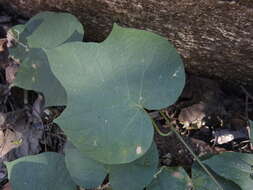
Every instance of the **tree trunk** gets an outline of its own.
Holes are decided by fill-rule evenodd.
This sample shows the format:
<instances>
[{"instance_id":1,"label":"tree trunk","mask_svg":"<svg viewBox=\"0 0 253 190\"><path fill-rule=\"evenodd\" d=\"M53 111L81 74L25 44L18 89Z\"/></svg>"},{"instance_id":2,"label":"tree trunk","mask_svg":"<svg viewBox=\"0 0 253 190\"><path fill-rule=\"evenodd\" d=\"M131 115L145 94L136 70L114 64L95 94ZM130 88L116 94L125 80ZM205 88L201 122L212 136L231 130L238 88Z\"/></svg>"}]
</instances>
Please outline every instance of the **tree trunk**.
<instances>
[{"instance_id":1,"label":"tree trunk","mask_svg":"<svg viewBox=\"0 0 253 190\"><path fill-rule=\"evenodd\" d=\"M168 38L175 46L180 53L184 61L187 71L194 74L230 81L244 83L252 86L253 76L253 0L238 0L234 1L228 0L24 0L0 0L1 5L9 5L20 14L29 17L41 11L50 10L67 11L73 14L79 18L85 27L87 39L90 41L101 41L107 36L111 29L113 21L121 25L141 29L150 30Z\"/></svg>"}]
</instances>

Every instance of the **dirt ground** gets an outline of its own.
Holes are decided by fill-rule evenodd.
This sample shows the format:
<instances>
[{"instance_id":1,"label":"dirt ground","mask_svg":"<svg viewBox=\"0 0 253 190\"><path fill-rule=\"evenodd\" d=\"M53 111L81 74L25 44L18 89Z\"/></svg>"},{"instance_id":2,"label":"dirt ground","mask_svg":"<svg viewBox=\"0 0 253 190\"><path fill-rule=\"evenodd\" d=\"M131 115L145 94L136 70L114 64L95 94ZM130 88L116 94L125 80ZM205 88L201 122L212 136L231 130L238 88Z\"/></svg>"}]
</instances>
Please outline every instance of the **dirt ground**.
<instances>
[{"instance_id":1,"label":"dirt ground","mask_svg":"<svg viewBox=\"0 0 253 190\"><path fill-rule=\"evenodd\" d=\"M163 111L175 125L177 130L188 144L198 156L202 156L210 154L216 154L227 151L252 152L252 146L249 141L249 128L248 119L253 119L253 94L251 88L243 86L235 86L230 83L223 82L189 74L187 74L186 85L182 94L177 102ZM14 87L10 87L10 81L15 69L11 61L8 57L6 35L9 27L21 23L25 23L26 19L0 8L0 113L0 187L8 182L4 161L11 161L23 156L41 153L47 151L63 152L63 148L66 138L61 129L52 121L62 112L65 107L53 107L46 110L41 110L41 97L35 92L27 91ZM171 135L163 137L156 133L155 138L159 151L160 161L161 165L176 166L183 166L189 171L190 167L193 162L193 157L175 135ZM158 111L149 110L151 117L155 120L161 131L168 132L170 126L161 116Z\"/></svg>"}]
</instances>

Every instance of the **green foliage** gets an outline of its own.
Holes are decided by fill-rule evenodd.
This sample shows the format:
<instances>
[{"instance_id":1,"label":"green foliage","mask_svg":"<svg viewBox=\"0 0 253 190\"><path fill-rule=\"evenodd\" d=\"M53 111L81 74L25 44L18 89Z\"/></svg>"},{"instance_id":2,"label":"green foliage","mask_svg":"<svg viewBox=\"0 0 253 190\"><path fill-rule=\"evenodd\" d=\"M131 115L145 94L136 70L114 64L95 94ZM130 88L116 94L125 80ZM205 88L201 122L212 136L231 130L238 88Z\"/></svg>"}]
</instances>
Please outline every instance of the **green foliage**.
<instances>
[{"instance_id":1,"label":"green foliage","mask_svg":"<svg viewBox=\"0 0 253 190\"><path fill-rule=\"evenodd\" d=\"M26 54L22 60L19 72L17 73L15 81L12 83L16 86L24 88L24 89L37 91L43 93L46 100L45 106L49 106L66 105L66 93L64 89L60 83L55 77L52 72L48 63L48 59L43 49L35 48L31 48Z\"/></svg>"},{"instance_id":2,"label":"green foliage","mask_svg":"<svg viewBox=\"0 0 253 190\"><path fill-rule=\"evenodd\" d=\"M16 46L10 50L11 56L21 61L21 65L14 84L25 89L33 90L43 93L46 100L46 106L66 105L66 91L68 96L67 108L58 120L58 122L76 148L67 144L66 151L66 164L74 181L78 184L89 188L97 186L101 183L106 174L109 173L111 183L114 189L126 189L125 183L131 184L131 189L141 189L150 183L158 165L158 155L155 145L151 145L153 141L153 130L152 121L145 109L161 109L173 104L179 96L184 86L185 76L183 65L179 55L169 42L164 38L149 32L133 29L126 29L115 25L109 37L102 43L82 43L83 30L78 21L71 15L64 13L57 13L45 12L35 16L25 25L15 26L12 30L17 42ZM135 180L141 176L141 180Z\"/></svg>"},{"instance_id":3,"label":"green foliage","mask_svg":"<svg viewBox=\"0 0 253 190\"><path fill-rule=\"evenodd\" d=\"M75 41L82 41L84 32L81 23L72 15L65 13L44 12L39 14L38 14L31 19L24 25L18 25L13 27L11 31L17 42L15 47L9 50L11 57L20 61L21 63L19 72L17 74L15 82L14 80L14 85L28 90L32 90L40 92L44 94L46 102L46 106L66 105L67 98L64 88L51 72L47 57L45 54L45 50L54 48L66 42Z\"/></svg>"},{"instance_id":4,"label":"green foliage","mask_svg":"<svg viewBox=\"0 0 253 190\"><path fill-rule=\"evenodd\" d=\"M144 109L160 109L165 107L174 103L180 94L184 85L184 71L181 59L174 48L163 38L149 32L132 29L125 29L115 25L108 39L101 43L82 43L80 42L68 43L47 52L52 70L56 76L61 82L67 91L68 97L68 105L62 116L58 120L58 122L73 143L83 154L87 154L94 159L106 164L116 164L127 163L135 160L142 156L149 148L153 139L153 131L152 122ZM63 74L67 70L69 74Z\"/></svg>"},{"instance_id":5,"label":"green foliage","mask_svg":"<svg viewBox=\"0 0 253 190\"><path fill-rule=\"evenodd\" d=\"M24 31L25 27L25 25L23 24L18 24L20 25L16 25L11 28L11 30L12 34L10 35L14 35L13 36L16 40L20 41L20 34Z\"/></svg>"},{"instance_id":6,"label":"green foliage","mask_svg":"<svg viewBox=\"0 0 253 190\"><path fill-rule=\"evenodd\" d=\"M155 176L152 182L147 188L147 190L170 190L168 189L175 190L186 190L188 186L192 185L191 184L191 181L188 175L184 169L180 167L167 167L163 168L160 168L162 169L158 172L157 176Z\"/></svg>"},{"instance_id":7,"label":"green foliage","mask_svg":"<svg viewBox=\"0 0 253 190\"><path fill-rule=\"evenodd\" d=\"M194 185L195 190L208 190L219 189L217 185L214 182L200 166L196 163L192 166L192 181ZM206 166L211 173L224 190L241 190L241 188L236 184L234 182L222 177L216 173L211 169L207 166Z\"/></svg>"},{"instance_id":8,"label":"green foliage","mask_svg":"<svg viewBox=\"0 0 253 190\"><path fill-rule=\"evenodd\" d=\"M131 189L132 190L141 190L151 182L154 175L157 169L159 161L158 157L158 153L155 144L153 143L148 151L140 158L130 163L117 165L111 165L107 166L107 167L109 171L109 180L111 185L113 189L127 190Z\"/></svg>"},{"instance_id":9,"label":"green foliage","mask_svg":"<svg viewBox=\"0 0 253 190\"><path fill-rule=\"evenodd\" d=\"M251 189L253 186L253 172L252 168L253 164L253 154L242 153L230 152L226 152L217 156L213 156L213 157L209 159L204 161L204 163L210 167L215 172L222 177L228 180L230 180L237 184L244 190Z\"/></svg>"},{"instance_id":10,"label":"green foliage","mask_svg":"<svg viewBox=\"0 0 253 190\"><path fill-rule=\"evenodd\" d=\"M164 38L146 31L123 28L115 24L113 30L107 39L101 43L81 43L84 32L82 26L75 17L67 13L44 12L37 15L24 25L19 25L12 28L13 35L16 40L16 46L10 49L10 55L21 62L14 85L30 90L36 91L44 95L47 106L67 105L66 109L57 120L63 130L73 144L67 143L65 150L65 163L63 155L52 153L45 153L35 156L24 157L7 164L10 180L13 186L13 190L26 189L64 189L68 190L75 189L75 183L86 188L93 188L99 186L108 173L112 189L130 190L141 190L146 186L148 190L186 189L191 182L185 171L181 168L165 168L156 174L158 163L158 153L153 140L154 132L151 119L146 110L156 110L164 108L174 103L180 95L185 83L185 75L183 65L179 55L170 43ZM195 189L218 189L217 185L209 177L214 177L224 190L251 189L252 185L252 167L253 159L250 154L232 153L225 153L203 161L211 175L207 175L199 165L194 164L192 170L192 181Z\"/></svg>"},{"instance_id":11,"label":"green foliage","mask_svg":"<svg viewBox=\"0 0 253 190\"><path fill-rule=\"evenodd\" d=\"M154 143L147 152L147 153L140 158L130 163L125 164L111 165L103 164L91 159L87 156L85 156L79 152L74 146L68 143L65 149L66 158L65 159L67 167L74 181L79 185L85 188L94 188L101 184L107 174L109 174L109 178L111 185L113 189L117 189L128 190L128 189L135 190L143 189L147 185L150 183L157 169L158 163L159 162L157 149Z\"/></svg>"},{"instance_id":12,"label":"green foliage","mask_svg":"<svg viewBox=\"0 0 253 190\"><path fill-rule=\"evenodd\" d=\"M69 172L73 179L75 183L82 187L90 189L91 188L95 188L99 186L103 181L108 173L103 164L91 159L90 158L79 153L79 152L72 144L68 142L65 147L65 162Z\"/></svg>"},{"instance_id":13,"label":"green foliage","mask_svg":"<svg viewBox=\"0 0 253 190\"><path fill-rule=\"evenodd\" d=\"M51 152L47 152L34 156L29 156L21 158L11 162L7 162L6 164L8 171L8 176L13 190L45 190L76 190L76 185L72 180L65 166L64 160L64 156L60 154Z\"/></svg>"},{"instance_id":14,"label":"green foliage","mask_svg":"<svg viewBox=\"0 0 253 190\"><path fill-rule=\"evenodd\" d=\"M82 41L84 33L82 24L72 15L68 13L43 12L36 15L27 22L24 27L21 25L16 26L12 29L18 41L29 48L38 48L51 49L60 45L65 42L74 41Z\"/></svg>"}]
</instances>

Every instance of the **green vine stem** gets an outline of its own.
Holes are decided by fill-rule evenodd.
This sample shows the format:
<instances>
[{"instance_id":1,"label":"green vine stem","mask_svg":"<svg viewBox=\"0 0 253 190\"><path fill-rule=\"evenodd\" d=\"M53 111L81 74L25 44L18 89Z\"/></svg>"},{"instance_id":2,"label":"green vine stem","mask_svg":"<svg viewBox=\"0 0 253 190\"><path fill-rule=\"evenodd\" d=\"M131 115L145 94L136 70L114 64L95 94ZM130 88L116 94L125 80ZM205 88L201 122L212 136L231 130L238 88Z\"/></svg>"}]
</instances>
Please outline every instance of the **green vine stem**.
<instances>
[{"instance_id":1,"label":"green vine stem","mask_svg":"<svg viewBox=\"0 0 253 190\"><path fill-rule=\"evenodd\" d=\"M172 127L172 124L170 128L173 133L175 133L175 134L181 142L182 142L189 152L190 152L197 162L209 176L214 182L218 187L221 190L223 190L223 188L220 184L210 172L207 168L201 161L198 157L187 144L181 136L176 130L173 125ZM166 122L170 123L170 121L168 117L161 111L159 112L166 121Z\"/></svg>"},{"instance_id":2,"label":"green vine stem","mask_svg":"<svg viewBox=\"0 0 253 190\"><path fill-rule=\"evenodd\" d=\"M154 128L159 135L164 137L169 136L174 132L170 131L167 133L163 133L159 128L155 122L154 120L149 114L143 107L144 106L142 106L138 104L134 105L136 106L141 110L147 114L151 120Z\"/></svg>"},{"instance_id":3,"label":"green vine stem","mask_svg":"<svg viewBox=\"0 0 253 190\"><path fill-rule=\"evenodd\" d=\"M159 135L166 137L167 136L169 136L174 132L170 131L167 133L163 133L159 128L153 119L152 118L152 122L155 129Z\"/></svg>"}]
</instances>

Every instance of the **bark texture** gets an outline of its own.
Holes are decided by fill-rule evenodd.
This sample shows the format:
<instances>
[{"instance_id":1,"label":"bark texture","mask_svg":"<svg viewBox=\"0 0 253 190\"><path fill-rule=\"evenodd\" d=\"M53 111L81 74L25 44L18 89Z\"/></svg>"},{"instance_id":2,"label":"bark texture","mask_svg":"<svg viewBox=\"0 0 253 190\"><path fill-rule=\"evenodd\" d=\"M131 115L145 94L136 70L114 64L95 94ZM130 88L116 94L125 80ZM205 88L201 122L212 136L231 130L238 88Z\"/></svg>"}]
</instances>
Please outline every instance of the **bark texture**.
<instances>
[{"instance_id":1,"label":"bark texture","mask_svg":"<svg viewBox=\"0 0 253 190\"><path fill-rule=\"evenodd\" d=\"M175 46L182 55L187 71L191 73L229 81L245 83L253 85L253 0L238 0L234 1L228 0L133 0L0 0L1 5L8 5L22 15L29 17L41 11L50 10L67 11L78 17L85 26L87 39L91 41L101 41L107 36L111 29L113 21L121 25L141 29L150 30L168 38Z\"/></svg>"}]
</instances>

